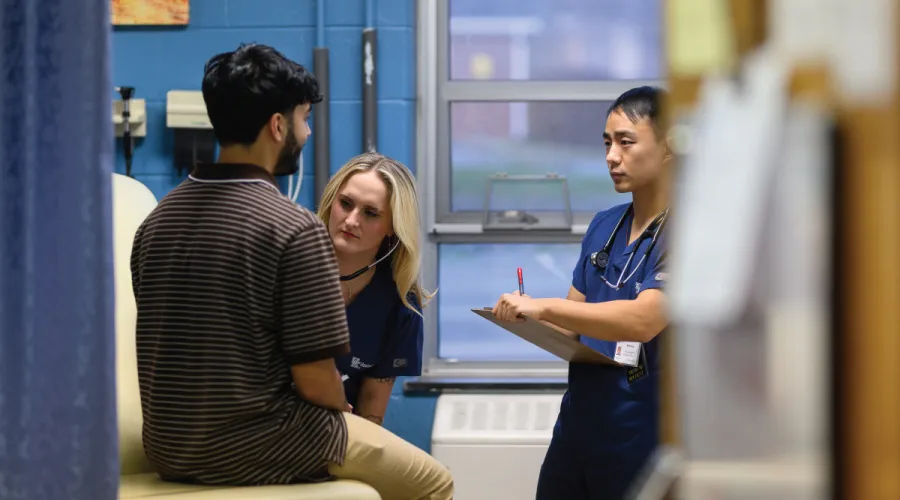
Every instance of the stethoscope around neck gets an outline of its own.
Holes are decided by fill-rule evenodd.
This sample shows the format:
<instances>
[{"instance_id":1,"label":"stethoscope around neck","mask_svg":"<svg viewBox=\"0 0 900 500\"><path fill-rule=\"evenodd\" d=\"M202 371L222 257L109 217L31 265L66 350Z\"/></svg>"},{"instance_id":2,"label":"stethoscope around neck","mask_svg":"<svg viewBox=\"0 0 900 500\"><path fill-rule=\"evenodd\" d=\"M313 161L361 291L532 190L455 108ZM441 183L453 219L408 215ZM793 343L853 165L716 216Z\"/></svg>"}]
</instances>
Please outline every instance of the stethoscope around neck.
<instances>
[{"instance_id":1,"label":"stethoscope around neck","mask_svg":"<svg viewBox=\"0 0 900 500\"><path fill-rule=\"evenodd\" d=\"M388 252L381 257L376 260L371 264L362 268L351 274L347 275L340 276L340 281L349 281L354 279L360 276L387 258L396 250L400 243L400 239L397 237L395 242Z\"/></svg>"},{"instance_id":2,"label":"stethoscope around neck","mask_svg":"<svg viewBox=\"0 0 900 500\"><path fill-rule=\"evenodd\" d=\"M621 229L628 215L634 212L632 203L620 218L606 242L600 251L592 253L589 258L590 262L601 272L601 278L605 284L615 289L621 289L645 263L648 256L652 251L667 220L669 209L667 208L658 215L641 234L635 242L624 266L615 284L607 280L605 276L606 270L609 264L610 254L617 234ZM652 240L640 260L628 276L624 276L643 241L648 238Z\"/></svg>"}]
</instances>

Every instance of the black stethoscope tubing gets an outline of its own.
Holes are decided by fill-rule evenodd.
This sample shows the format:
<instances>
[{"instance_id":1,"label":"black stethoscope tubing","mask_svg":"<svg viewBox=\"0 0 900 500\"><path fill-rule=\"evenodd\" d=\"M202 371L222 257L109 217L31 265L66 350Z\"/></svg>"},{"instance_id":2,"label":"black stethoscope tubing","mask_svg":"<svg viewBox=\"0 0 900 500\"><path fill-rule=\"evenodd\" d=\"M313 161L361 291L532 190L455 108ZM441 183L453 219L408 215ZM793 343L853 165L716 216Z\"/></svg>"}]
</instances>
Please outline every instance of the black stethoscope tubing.
<instances>
[{"instance_id":1,"label":"black stethoscope tubing","mask_svg":"<svg viewBox=\"0 0 900 500\"><path fill-rule=\"evenodd\" d=\"M607 284L614 288L618 289L622 287L646 261L646 256L651 253L668 218L669 209L665 208L640 235L634 245L615 285L611 284L604 278ZM601 273L605 274L609 261L609 256L617 234L621 229L626 219L633 211L633 204L630 204L617 223L603 247L590 255L590 261ZM632 273L623 279L624 275L643 241L651 237L651 242L641 260Z\"/></svg>"},{"instance_id":2,"label":"black stethoscope tubing","mask_svg":"<svg viewBox=\"0 0 900 500\"><path fill-rule=\"evenodd\" d=\"M399 246L400 242L399 237L388 252L380 258L371 264L362 268L351 274L347 275L340 276L340 281L349 281L354 279L358 277L366 272L373 267L391 255L395 249Z\"/></svg>"}]
</instances>

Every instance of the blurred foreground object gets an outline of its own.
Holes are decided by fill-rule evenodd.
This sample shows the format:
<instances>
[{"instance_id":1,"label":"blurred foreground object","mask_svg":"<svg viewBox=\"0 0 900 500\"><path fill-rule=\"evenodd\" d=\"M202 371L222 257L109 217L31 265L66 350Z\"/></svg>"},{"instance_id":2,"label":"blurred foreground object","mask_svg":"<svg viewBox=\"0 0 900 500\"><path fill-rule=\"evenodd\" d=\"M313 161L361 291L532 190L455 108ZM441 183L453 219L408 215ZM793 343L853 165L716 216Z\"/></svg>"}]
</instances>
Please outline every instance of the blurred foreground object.
<instances>
[{"instance_id":1,"label":"blurred foreground object","mask_svg":"<svg viewBox=\"0 0 900 500\"><path fill-rule=\"evenodd\" d=\"M722 41L718 49L683 57L670 53L669 132L679 160L674 216L676 243L671 250L672 334L668 335L667 361L672 369L664 382L663 425L664 447L649 472L639 498L731 499L818 498L865 500L900 498L900 379L900 291L900 263L893 255L900 242L900 108L898 104L898 4L889 0L865 0L846 5L836 0L816 1L678 0L667 3L668 50L676 52L703 38ZM686 11L705 12L690 24Z\"/></svg>"}]
</instances>

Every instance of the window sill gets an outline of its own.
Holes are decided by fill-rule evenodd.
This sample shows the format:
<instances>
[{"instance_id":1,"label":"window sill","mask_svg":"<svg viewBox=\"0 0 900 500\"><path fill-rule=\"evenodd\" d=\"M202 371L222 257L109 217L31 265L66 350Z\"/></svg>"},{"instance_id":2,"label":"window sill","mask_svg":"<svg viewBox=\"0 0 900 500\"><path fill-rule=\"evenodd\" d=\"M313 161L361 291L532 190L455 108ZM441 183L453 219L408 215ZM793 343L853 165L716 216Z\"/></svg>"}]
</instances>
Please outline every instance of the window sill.
<instances>
[{"instance_id":1,"label":"window sill","mask_svg":"<svg viewBox=\"0 0 900 500\"><path fill-rule=\"evenodd\" d=\"M439 377L418 377L405 380L403 386L404 394L412 396L433 395L447 393L477 393L542 392L557 393L564 392L567 388L567 381L566 377L556 378L461 378Z\"/></svg>"}]
</instances>

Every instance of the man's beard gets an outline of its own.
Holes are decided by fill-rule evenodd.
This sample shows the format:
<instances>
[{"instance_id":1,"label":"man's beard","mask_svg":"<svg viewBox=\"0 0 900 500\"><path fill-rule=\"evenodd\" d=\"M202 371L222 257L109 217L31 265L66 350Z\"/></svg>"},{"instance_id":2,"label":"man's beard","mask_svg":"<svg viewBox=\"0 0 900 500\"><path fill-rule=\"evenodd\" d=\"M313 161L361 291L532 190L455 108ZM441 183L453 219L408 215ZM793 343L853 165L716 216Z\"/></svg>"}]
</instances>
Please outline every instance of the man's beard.
<instances>
[{"instance_id":1,"label":"man's beard","mask_svg":"<svg viewBox=\"0 0 900 500\"><path fill-rule=\"evenodd\" d=\"M274 175L279 176L286 176L295 174L299 169L299 160L302 150L302 145L299 144L293 133L292 126L288 131L287 138L284 146L279 155L274 171Z\"/></svg>"}]
</instances>

